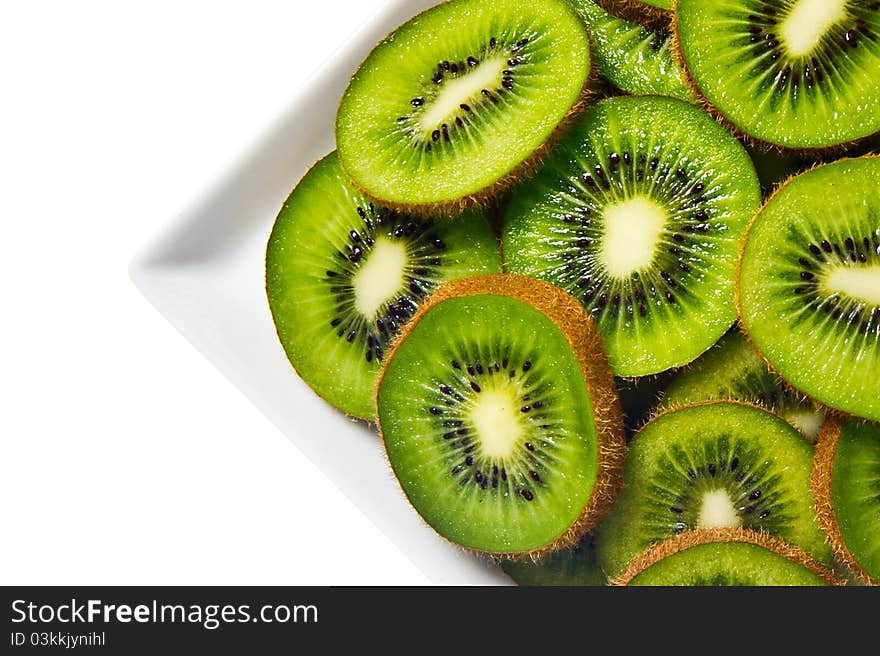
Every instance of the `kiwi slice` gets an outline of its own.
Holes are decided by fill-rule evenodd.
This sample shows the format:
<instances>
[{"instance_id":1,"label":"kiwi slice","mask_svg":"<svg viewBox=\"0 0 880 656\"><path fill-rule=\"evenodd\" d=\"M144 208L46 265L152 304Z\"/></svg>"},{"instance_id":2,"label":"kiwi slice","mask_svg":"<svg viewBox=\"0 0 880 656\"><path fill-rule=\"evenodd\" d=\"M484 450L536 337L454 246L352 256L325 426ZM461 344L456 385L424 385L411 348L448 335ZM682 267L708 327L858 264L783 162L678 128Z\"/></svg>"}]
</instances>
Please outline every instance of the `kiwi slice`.
<instances>
[{"instance_id":1,"label":"kiwi slice","mask_svg":"<svg viewBox=\"0 0 880 656\"><path fill-rule=\"evenodd\" d=\"M349 183L334 153L317 163L294 189L277 218L269 240L266 255L266 288L269 304L281 343L295 370L322 398L356 418L374 418L373 390L383 360L391 342L427 295L449 279L500 271L498 244L486 217L481 212L470 211L453 221L438 221L415 217L375 205Z\"/></svg>"},{"instance_id":2,"label":"kiwi slice","mask_svg":"<svg viewBox=\"0 0 880 656\"><path fill-rule=\"evenodd\" d=\"M575 548L550 553L538 560L508 560L501 563L502 570L520 586L531 587L597 587L607 585L607 580L599 566L592 534L588 534Z\"/></svg>"},{"instance_id":3,"label":"kiwi slice","mask_svg":"<svg viewBox=\"0 0 880 656\"><path fill-rule=\"evenodd\" d=\"M336 122L337 145L344 169L367 194L393 206L445 209L489 196L516 180L532 159L540 155L565 117L580 103L590 74L589 37L578 15L566 0L451 0L424 12L399 28L377 46L355 74L342 99Z\"/></svg>"},{"instance_id":4,"label":"kiwi slice","mask_svg":"<svg viewBox=\"0 0 880 656\"><path fill-rule=\"evenodd\" d=\"M831 419L823 426L815 457L812 484L820 524L828 536L836 555L865 582L880 586L880 424L854 420Z\"/></svg>"},{"instance_id":5,"label":"kiwi slice","mask_svg":"<svg viewBox=\"0 0 880 656\"><path fill-rule=\"evenodd\" d=\"M585 21L591 34L593 46L593 57L602 76L624 92L634 95L662 95L676 97L689 102L696 102L696 96L686 82L684 73L673 57L671 47L671 31L647 27L610 14L592 0L574 0L574 5Z\"/></svg>"},{"instance_id":6,"label":"kiwi slice","mask_svg":"<svg viewBox=\"0 0 880 656\"><path fill-rule=\"evenodd\" d=\"M867 137L880 131L880 85L877 80L880 67L880 2L869 0L724 0L678 0L674 23L681 55L697 89L734 128L763 142L796 149L823 149Z\"/></svg>"},{"instance_id":7,"label":"kiwi slice","mask_svg":"<svg viewBox=\"0 0 880 656\"><path fill-rule=\"evenodd\" d=\"M727 335L713 348L675 376L663 394L660 407L666 409L709 400L737 400L763 406L773 411L794 426L809 440L816 441L826 413L810 401L795 394L773 373L742 333L735 331Z\"/></svg>"},{"instance_id":8,"label":"kiwi slice","mask_svg":"<svg viewBox=\"0 0 880 656\"><path fill-rule=\"evenodd\" d=\"M814 586L835 585L837 580L802 551L764 533L739 529L710 529L693 531L654 546L632 563L624 574L613 582L617 585L646 586Z\"/></svg>"},{"instance_id":9,"label":"kiwi slice","mask_svg":"<svg viewBox=\"0 0 880 656\"><path fill-rule=\"evenodd\" d=\"M500 275L449 282L425 302L391 352L378 386L377 400L379 424L389 461L405 494L424 520L446 539L473 550L501 556L534 555L574 546L607 510L618 486L623 447L622 419L608 363L593 324L578 302L554 286L524 277Z\"/></svg>"},{"instance_id":10,"label":"kiwi slice","mask_svg":"<svg viewBox=\"0 0 880 656\"><path fill-rule=\"evenodd\" d=\"M515 190L508 205L503 234L503 252L506 271L537 277L554 283L578 298L595 318L616 375L626 377L650 375L691 362L710 347L732 326L736 317L733 292L734 267L741 235L762 201L755 169L742 145L710 117L692 105L671 97L615 97L597 102L582 116L535 176Z\"/></svg>"},{"instance_id":11,"label":"kiwi slice","mask_svg":"<svg viewBox=\"0 0 880 656\"><path fill-rule=\"evenodd\" d=\"M601 565L609 576L618 576L634 558L655 543L698 528L743 528L768 532L801 548L822 563L830 561L831 553L817 524L809 490L813 448L790 424L763 409L734 402L710 402L686 407L660 415L641 430L631 442L624 472L625 483L615 506L596 534Z\"/></svg>"},{"instance_id":12,"label":"kiwi slice","mask_svg":"<svg viewBox=\"0 0 880 656\"><path fill-rule=\"evenodd\" d=\"M743 326L755 346L786 381L800 391L833 408L874 420L880 420L880 284L880 165L880 156L838 161L797 176L779 189L755 218L744 241L738 276L738 299Z\"/></svg>"}]
</instances>

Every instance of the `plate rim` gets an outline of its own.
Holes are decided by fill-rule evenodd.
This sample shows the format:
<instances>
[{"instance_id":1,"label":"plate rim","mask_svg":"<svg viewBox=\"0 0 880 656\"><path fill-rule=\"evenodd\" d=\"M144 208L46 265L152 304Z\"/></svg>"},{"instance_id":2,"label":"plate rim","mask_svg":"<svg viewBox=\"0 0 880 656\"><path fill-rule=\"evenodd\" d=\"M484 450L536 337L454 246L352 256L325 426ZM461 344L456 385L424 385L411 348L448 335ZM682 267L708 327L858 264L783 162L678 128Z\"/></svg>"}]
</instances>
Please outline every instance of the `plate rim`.
<instances>
[{"instance_id":1,"label":"plate rim","mask_svg":"<svg viewBox=\"0 0 880 656\"><path fill-rule=\"evenodd\" d=\"M287 440L323 475L427 578L436 583L448 583L448 577L442 577L427 569L410 554L407 548L391 535L345 490L324 469L271 414L266 412L261 402L238 382L225 365L200 342L193 327L176 311L164 292L168 287L168 274L184 270L193 264L185 259L169 263L167 255L173 251L176 238L194 231L195 225L232 181L248 170L250 164L271 147L272 137L282 130L291 115L303 111L321 87L340 74L340 61L359 49L369 52L377 43L376 34L383 34L429 7L440 4L441 0L386 0L383 6L349 35L340 40L340 45L307 76L296 94L282 101L271 119L240 150L229 157L228 164L215 176L191 195L180 211L161 221L134 252L127 267L128 277L134 287L170 325L276 427ZM488 582L503 585L511 583L486 559L476 558L476 567L487 571ZM461 556L464 552L444 541L443 546ZM345 67L345 80L354 71ZM279 198L279 207L285 199Z\"/></svg>"}]
</instances>

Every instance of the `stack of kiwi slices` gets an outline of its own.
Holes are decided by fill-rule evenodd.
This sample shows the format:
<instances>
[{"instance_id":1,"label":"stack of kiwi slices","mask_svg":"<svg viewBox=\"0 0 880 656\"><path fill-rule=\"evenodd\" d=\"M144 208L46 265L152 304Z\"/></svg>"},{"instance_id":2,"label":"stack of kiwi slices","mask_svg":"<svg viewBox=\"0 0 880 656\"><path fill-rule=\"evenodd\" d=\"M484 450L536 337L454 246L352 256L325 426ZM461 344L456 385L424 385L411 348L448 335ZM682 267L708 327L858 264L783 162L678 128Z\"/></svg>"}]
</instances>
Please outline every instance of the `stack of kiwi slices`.
<instances>
[{"instance_id":1,"label":"stack of kiwi slices","mask_svg":"<svg viewBox=\"0 0 880 656\"><path fill-rule=\"evenodd\" d=\"M439 538L493 563L520 585L814 585L880 582L880 144L880 3L869 0L448 0L422 13L387 35L353 74L334 121L337 149L306 171L277 216L266 250L266 294L281 346L297 375L323 399L375 431L402 494Z\"/></svg>"}]
</instances>

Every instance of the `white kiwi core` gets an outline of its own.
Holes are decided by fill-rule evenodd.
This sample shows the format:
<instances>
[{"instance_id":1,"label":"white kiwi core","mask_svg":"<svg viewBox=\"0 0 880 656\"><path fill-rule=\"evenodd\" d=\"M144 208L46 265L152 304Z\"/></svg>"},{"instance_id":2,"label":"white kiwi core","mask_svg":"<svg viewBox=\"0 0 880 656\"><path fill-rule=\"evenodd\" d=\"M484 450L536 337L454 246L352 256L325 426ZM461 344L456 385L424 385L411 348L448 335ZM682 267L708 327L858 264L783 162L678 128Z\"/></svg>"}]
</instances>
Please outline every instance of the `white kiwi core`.
<instances>
[{"instance_id":1,"label":"white kiwi core","mask_svg":"<svg viewBox=\"0 0 880 656\"><path fill-rule=\"evenodd\" d=\"M715 489L704 493L697 522L699 528L737 528L741 526L742 521L736 508L727 491L723 489Z\"/></svg>"},{"instance_id":2,"label":"white kiwi core","mask_svg":"<svg viewBox=\"0 0 880 656\"><path fill-rule=\"evenodd\" d=\"M475 400L469 414L469 418L479 437L482 453L489 458L504 459L512 455L523 434L524 428L518 416L519 410L517 403L518 395L511 384L492 390L484 390Z\"/></svg>"},{"instance_id":3,"label":"white kiwi core","mask_svg":"<svg viewBox=\"0 0 880 656\"><path fill-rule=\"evenodd\" d=\"M482 99L482 90L487 89L495 89L501 84L503 71L508 67L507 58L491 58L470 69L466 75L453 79L445 80L437 97L431 100L419 117L419 126L425 134L429 135L445 123L448 123L461 113L461 104L475 104Z\"/></svg>"},{"instance_id":4,"label":"white kiwi core","mask_svg":"<svg viewBox=\"0 0 880 656\"><path fill-rule=\"evenodd\" d=\"M668 217L665 209L647 197L639 195L632 198L608 205L603 210L605 232L600 257L605 270L612 276L623 279L650 267L660 244L663 231L668 221Z\"/></svg>"},{"instance_id":5,"label":"white kiwi core","mask_svg":"<svg viewBox=\"0 0 880 656\"><path fill-rule=\"evenodd\" d=\"M880 307L880 265L856 266L842 264L827 268L822 283L822 288L825 293L832 294L839 294L847 296L859 303Z\"/></svg>"},{"instance_id":6,"label":"white kiwi core","mask_svg":"<svg viewBox=\"0 0 880 656\"><path fill-rule=\"evenodd\" d=\"M392 300L399 292L403 286L405 271L408 261L407 251L403 243L380 237L376 241L372 251L354 276L353 283L356 308L365 317L372 320L384 304Z\"/></svg>"},{"instance_id":7,"label":"white kiwi core","mask_svg":"<svg viewBox=\"0 0 880 656\"><path fill-rule=\"evenodd\" d=\"M847 0L797 0L789 14L780 25L780 34L791 56L802 56L810 54L820 42L829 29L847 16L846 8Z\"/></svg>"},{"instance_id":8,"label":"white kiwi core","mask_svg":"<svg viewBox=\"0 0 880 656\"><path fill-rule=\"evenodd\" d=\"M818 437L821 427L825 420L826 416L824 412L808 408L791 408L778 411L780 416L799 431L810 441L815 441Z\"/></svg>"}]
</instances>

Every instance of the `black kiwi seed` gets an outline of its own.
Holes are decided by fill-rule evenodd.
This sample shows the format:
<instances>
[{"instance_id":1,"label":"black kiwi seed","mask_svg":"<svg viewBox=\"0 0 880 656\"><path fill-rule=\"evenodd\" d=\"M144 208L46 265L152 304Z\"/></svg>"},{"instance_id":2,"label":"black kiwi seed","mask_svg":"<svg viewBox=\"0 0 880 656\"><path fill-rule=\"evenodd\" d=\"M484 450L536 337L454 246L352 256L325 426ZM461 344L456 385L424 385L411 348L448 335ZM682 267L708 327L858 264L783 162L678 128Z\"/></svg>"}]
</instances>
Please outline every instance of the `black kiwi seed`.
<instances>
[{"instance_id":1,"label":"black kiwi seed","mask_svg":"<svg viewBox=\"0 0 880 656\"><path fill-rule=\"evenodd\" d=\"M397 121L403 133L407 135L412 146L416 149L431 154L443 149L445 143L454 141L458 132L464 131L469 124L465 116L479 110L480 106L473 106L469 103L461 103L459 107L462 113L456 116L451 116L449 122L429 131L426 136L420 129L416 118L437 94L448 79L455 79L480 66L484 58L478 53L474 53L459 61L444 61L438 64L430 78L431 86L426 88L426 95L413 98L410 102L415 112L409 116L401 116ZM501 79L497 88L487 88L480 90L483 98L477 105L484 103L497 104L503 94L513 90L516 84L516 75L514 69L523 65L523 56L518 53L529 44L529 39L525 38L506 48L509 52L508 69L503 70ZM499 47L499 40L494 37L489 40L488 46L483 56Z\"/></svg>"},{"instance_id":2,"label":"black kiwi seed","mask_svg":"<svg viewBox=\"0 0 880 656\"><path fill-rule=\"evenodd\" d=\"M772 27L777 23L776 14L771 5L763 3L755 14L749 14L747 27L748 41L759 51L755 53L755 66L763 73L770 72L763 76L763 80L776 81L776 88L780 91L797 89L801 79L811 90L816 84L824 83L825 77L817 59L825 59L831 62L838 62L834 37L823 42L819 47L820 51L810 59L802 58L786 61L778 38ZM863 18L857 18L856 29L852 27L834 27L831 33L840 35L839 47L844 49L857 47L859 40L859 29L874 37ZM771 53L769 60L762 57L765 52Z\"/></svg>"},{"instance_id":3,"label":"black kiwi seed","mask_svg":"<svg viewBox=\"0 0 880 656\"><path fill-rule=\"evenodd\" d=\"M470 401L483 391L477 380L491 384L491 378L503 369L509 370L510 375L522 377L517 387L521 413L525 415L539 411L546 406L546 402L537 397L543 382L525 374L536 368L532 359L515 362L508 356L485 358L473 357L471 363L463 364L457 359L446 360L452 365L446 378L436 381L434 404L426 406L427 415L433 417L438 429L436 433L450 453L450 470L456 479L466 468L471 472L457 482L463 487L473 487L493 493L500 489L508 491L508 478L543 485L545 477L537 466L545 463L544 454L552 452L553 446L550 442L528 440L521 443L521 450L501 460L495 460L479 453L477 444L471 436L474 428L469 424L468 411ZM520 484L514 492L528 501L534 500L538 491L524 488ZM539 426L530 424L532 429L551 430L557 428L552 421ZM512 474L507 470L514 467Z\"/></svg>"},{"instance_id":4,"label":"black kiwi seed","mask_svg":"<svg viewBox=\"0 0 880 656\"><path fill-rule=\"evenodd\" d=\"M364 354L366 361L383 360L385 348L399 330L399 320L405 320L414 313L417 306L415 301L424 297L440 283L440 275L436 268L442 265L441 258L422 258L422 263L414 268L407 282L407 288L412 297L403 294L390 301L371 328L360 316L352 314L348 305L352 287L337 281L349 282L357 271L346 267L342 271L330 270L326 272L327 280L332 282L331 292L336 294L339 305L336 316L331 321L331 326L338 329L338 335L353 344L360 335L366 347ZM438 238L429 234L429 225L421 221L417 221L393 211L381 210L370 204L356 208L357 214L363 222L361 230L350 230L345 252L340 251L340 256L352 264L359 264L375 244L375 236L388 233L396 238L412 238L417 245L427 242L439 251L446 245ZM419 254L424 254L424 247L418 246Z\"/></svg>"}]
</instances>

